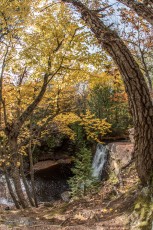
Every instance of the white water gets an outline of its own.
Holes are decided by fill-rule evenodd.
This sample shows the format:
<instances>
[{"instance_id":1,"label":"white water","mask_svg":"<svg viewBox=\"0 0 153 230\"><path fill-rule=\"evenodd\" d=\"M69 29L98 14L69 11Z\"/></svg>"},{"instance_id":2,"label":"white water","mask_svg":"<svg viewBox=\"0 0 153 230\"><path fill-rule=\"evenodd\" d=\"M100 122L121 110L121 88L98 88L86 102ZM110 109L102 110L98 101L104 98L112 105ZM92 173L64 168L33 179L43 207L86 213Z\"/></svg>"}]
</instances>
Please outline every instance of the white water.
<instances>
[{"instance_id":1,"label":"white water","mask_svg":"<svg viewBox=\"0 0 153 230\"><path fill-rule=\"evenodd\" d=\"M1 194L0 199L0 205L2 205L13 206L14 204L9 192L9 190L7 186L6 180L4 175L0 175L0 196ZM15 190L14 187L14 185L12 179L10 179L10 182L12 186L13 190ZM25 190L25 188L22 180L21 179L21 185L24 192Z\"/></svg>"},{"instance_id":2,"label":"white water","mask_svg":"<svg viewBox=\"0 0 153 230\"><path fill-rule=\"evenodd\" d=\"M60 195L61 194L66 190L68 189L68 184L67 186L66 180L55 180L48 178L38 177L36 178L35 179L35 185L38 201L39 202L49 202L53 200L59 199ZM14 204L10 195L4 175L0 174L0 205L5 205L10 207L14 205ZM25 188L22 179L21 181L21 185L25 196L26 196ZM14 191L15 191L14 185L12 179L10 179L10 182ZM30 188L30 183L28 179L27 181Z\"/></svg>"},{"instance_id":3,"label":"white water","mask_svg":"<svg viewBox=\"0 0 153 230\"><path fill-rule=\"evenodd\" d=\"M0 198L0 203L1 205L14 206L14 205L13 201L10 201L6 198Z\"/></svg>"},{"instance_id":4,"label":"white water","mask_svg":"<svg viewBox=\"0 0 153 230\"><path fill-rule=\"evenodd\" d=\"M107 147L103 145L98 143L97 146L96 152L94 157L92 165L93 173L94 174L92 174L94 178L96 178L100 180L101 178L102 173L104 166L105 163L107 159Z\"/></svg>"},{"instance_id":5,"label":"white water","mask_svg":"<svg viewBox=\"0 0 153 230\"><path fill-rule=\"evenodd\" d=\"M95 155L93 160L92 167L92 176L97 179L100 180L101 180L101 178L104 166L107 159L107 147L101 144L97 144L97 147ZM36 190L38 194L38 199L39 197L40 201L43 201L45 192L46 192L45 199L46 202L46 196L50 199L52 198L49 198L56 194L48 194L47 191L51 191L55 189L56 191L62 189L61 186L61 181L58 183L54 181L47 181L45 180L43 181L38 178L38 182L36 179ZM3 175L0 175L0 204L3 204L8 206L12 206L13 204L7 186L5 178ZM22 189L25 190L22 180L21 179ZM12 180L10 180L11 184L12 182L13 190L14 188L12 181ZM43 187L45 187L46 191L41 189ZM48 187L49 188L50 186L50 190L46 189L46 186ZM62 192L64 190L61 190L61 194ZM89 181L86 183L90 183ZM64 186L63 184L62 186ZM44 194L41 194L42 193Z\"/></svg>"},{"instance_id":6,"label":"white water","mask_svg":"<svg viewBox=\"0 0 153 230\"><path fill-rule=\"evenodd\" d=\"M13 203L9 194L9 193L6 183L5 177L4 175L0 175L0 191L1 189L0 194L1 195L0 198L0 204L10 206L14 205L13 204ZM1 197L2 195L4 197Z\"/></svg>"}]
</instances>

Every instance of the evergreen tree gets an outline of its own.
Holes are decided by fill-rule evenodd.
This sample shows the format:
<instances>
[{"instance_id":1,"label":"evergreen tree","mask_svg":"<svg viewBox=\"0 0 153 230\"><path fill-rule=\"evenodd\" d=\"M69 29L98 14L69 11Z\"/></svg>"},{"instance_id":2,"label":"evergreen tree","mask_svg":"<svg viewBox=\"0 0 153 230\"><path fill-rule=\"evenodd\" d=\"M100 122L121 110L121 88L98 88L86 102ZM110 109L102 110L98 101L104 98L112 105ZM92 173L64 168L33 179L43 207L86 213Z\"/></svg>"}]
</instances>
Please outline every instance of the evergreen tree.
<instances>
[{"instance_id":1,"label":"evergreen tree","mask_svg":"<svg viewBox=\"0 0 153 230\"><path fill-rule=\"evenodd\" d=\"M89 150L84 146L85 147L81 148L76 157L74 160L74 166L72 169L72 171L74 175L68 182L71 190L71 195L74 197L80 196L84 196L88 194L93 192L98 185L97 179L92 176L92 155L90 150Z\"/></svg>"}]
</instances>

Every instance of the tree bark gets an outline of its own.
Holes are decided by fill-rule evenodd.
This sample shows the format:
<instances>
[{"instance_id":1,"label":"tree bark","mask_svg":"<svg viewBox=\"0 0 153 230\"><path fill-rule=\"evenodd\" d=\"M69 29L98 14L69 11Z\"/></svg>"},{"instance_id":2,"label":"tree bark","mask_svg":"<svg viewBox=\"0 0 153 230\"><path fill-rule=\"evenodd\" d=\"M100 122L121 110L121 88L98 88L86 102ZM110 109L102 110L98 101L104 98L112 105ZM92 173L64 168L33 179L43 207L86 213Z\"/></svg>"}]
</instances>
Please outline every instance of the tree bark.
<instances>
[{"instance_id":1,"label":"tree bark","mask_svg":"<svg viewBox=\"0 0 153 230\"><path fill-rule=\"evenodd\" d=\"M18 154L17 140L17 136L15 134L15 132L13 138L11 134L8 139L9 139L9 145L10 151L12 154L12 159L11 172L11 176L13 180L16 193L21 206L25 209L26 208L28 207L28 204L25 198L22 187L20 177L19 168L18 163L20 163L20 160Z\"/></svg>"},{"instance_id":2,"label":"tree bark","mask_svg":"<svg viewBox=\"0 0 153 230\"><path fill-rule=\"evenodd\" d=\"M30 171L31 185L33 197L34 199L35 207L38 207L37 196L36 197L35 182L34 174L33 159L33 152L35 148L35 144L32 150L32 115L30 118L30 135L29 146L28 151L29 149L28 153L30 165Z\"/></svg>"},{"instance_id":3,"label":"tree bark","mask_svg":"<svg viewBox=\"0 0 153 230\"><path fill-rule=\"evenodd\" d=\"M48 83L48 79L50 75L51 74L45 74L44 79L44 81L41 89L39 93L35 99L20 116L17 120L11 123L6 123L5 132L6 135L8 139L8 144L12 159L11 174L14 184L17 196L21 206L24 208L28 208L28 204L25 198L21 184L19 169L19 168L17 165L18 162L20 162L20 158L19 158L17 141L19 134L21 128L24 123L31 114L41 100L46 91L46 90ZM29 197L28 193L27 194Z\"/></svg>"},{"instance_id":4,"label":"tree bark","mask_svg":"<svg viewBox=\"0 0 153 230\"><path fill-rule=\"evenodd\" d=\"M9 191L13 201L17 209L20 209L20 206L15 194L12 187L9 176L7 169L5 169L4 174L5 172L5 177L8 188Z\"/></svg>"},{"instance_id":5,"label":"tree bark","mask_svg":"<svg viewBox=\"0 0 153 230\"><path fill-rule=\"evenodd\" d=\"M34 173L33 162L33 158L31 148L31 142L30 140L29 152L29 156L30 166L30 170L31 184L33 196L35 205L35 207L38 207L37 196L36 197L35 184Z\"/></svg>"},{"instance_id":6,"label":"tree bark","mask_svg":"<svg viewBox=\"0 0 153 230\"><path fill-rule=\"evenodd\" d=\"M14 169L12 169L12 176L15 188L16 193L18 197L20 203L23 209L27 208L28 206L27 202L24 196L21 183L19 171L18 166L17 168L14 164Z\"/></svg>"},{"instance_id":7,"label":"tree bark","mask_svg":"<svg viewBox=\"0 0 153 230\"><path fill-rule=\"evenodd\" d=\"M26 192L27 196L32 207L33 206L34 208L35 205L33 199L32 200L32 195L29 188L26 178L24 173L23 162L23 156L20 156L20 165L21 163L20 168L21 176Z\"/></svg>"},{"instance_id":8,"label":"tree bark","mask_svg":"<svg viewBox=\"0 0 153 230\"><path fill-rule=\"evenodd\" d=\"M110 27L105 26L103 22L99 19L96 13L90 10L83 4L78 0L62 0L63 2L72 3L77 9L81 14L82 18L94 34L98 41L101 45L108 53L111 56L118 67L122 76L127 94L128 95L129 103L133 119L135 131L135 147L136 167L140 178L142 183L145 184L149 183L152 178L153 170L153 108L148 88L145 81L144 77L138 65L131 54L129 50L126 46L122 40L115 31L111 30Z\"/></svg>"}]
</instances>

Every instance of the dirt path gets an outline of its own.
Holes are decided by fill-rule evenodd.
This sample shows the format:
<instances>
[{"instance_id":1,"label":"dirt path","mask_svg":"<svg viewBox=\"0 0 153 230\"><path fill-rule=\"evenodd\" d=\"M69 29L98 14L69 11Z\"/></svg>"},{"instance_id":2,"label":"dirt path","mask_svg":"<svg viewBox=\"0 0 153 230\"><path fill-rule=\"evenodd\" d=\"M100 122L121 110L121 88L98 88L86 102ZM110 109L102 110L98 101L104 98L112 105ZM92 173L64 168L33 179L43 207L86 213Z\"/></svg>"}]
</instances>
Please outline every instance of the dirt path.
<instances>
[{"instance_id":1,"label":"dirt path","mask_svg":"<svg viewBox=\"0 0 153 230\"><path fill-rule=\"evenodd\" d=\"M137 198L138 184L138 180L135 171L128 170L123 172L123 178L124 186L121 187L113 184L109 181L105 182L102 187L98 194L93 195L84 199L72 201L68 203L64 203L60 201L52 204L48 204L40 205L39 209L33 208L25 210L4 210L4 206L0 210L0 230L44 230L88 230L131 230L131 213L132 213L135 201Z\"/></svg>"}]
</instances>

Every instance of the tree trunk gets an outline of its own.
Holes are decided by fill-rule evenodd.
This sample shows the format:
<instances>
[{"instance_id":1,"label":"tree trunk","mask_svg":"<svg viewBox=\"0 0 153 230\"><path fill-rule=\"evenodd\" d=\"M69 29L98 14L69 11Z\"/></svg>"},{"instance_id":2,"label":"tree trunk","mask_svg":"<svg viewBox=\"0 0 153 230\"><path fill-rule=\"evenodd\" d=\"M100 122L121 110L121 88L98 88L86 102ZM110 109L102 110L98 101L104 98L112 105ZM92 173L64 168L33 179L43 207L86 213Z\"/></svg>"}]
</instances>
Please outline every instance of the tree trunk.
<instances>
[{"instance_id":1,"label":"tree trunk","mask_svg":"<svg viewBox=\"0 0 153 230\"><path fill-rule=\"evenodd\" d=\"M148 85L150 93L152 93L153 89L152 84L151 77L148 69L147 66L144 55L143 50L142 52L141 48L139 48L141 56L141 60L144 68L145 74L145 76L148 82Z\"/></svg>"},{"instance_id":2,"label":"tree trunk","mask_svg":"<svg viewBox=\"0 0 153 230\"><path fill-rule=\"evenodd\" d=\"M15 194L14 193L10 180L9 175L7 169L3 172L5 173L5 177L8 188L9 191L13 201L17 209L20 209L20 206Z\"/></svg>"},{"instance_id":3,"label":"tree trunk","mask_svg":"<svg viewBox=\"0 0 153 230\"><path fill-rule=\"evenodd\" d=\"M19 165L18 165L20 162L18 154L17 139L15 131L13 134L15 135L10 134L8 140L9 138L9 145L10 151L12 154L12 159L11 172L11 176L13 180L16 193L21 206L24 208L27 208L28 206L28 205L25 199L21 183L19 169Z\"/></svg>"},{"instance_id":4,"label":"tree trunk","mask_svg":"<svg viewBox=\"0 0 153 230\"><path fill-rule=\"evenodd\" d=\"M35 205L35 207L38 207L37 196L36 197L35 183L34 174L33 159L33 153L35 149L35 145L36 147L35 143L32 149L32 114L30 117L30 136L28 149L28 153L30 165L30 173L31 183L32 193Z\"/></svg>"},{"instance_id":5,"label":"tree trunk","mask_svg":"<svg viewBox=\"0 0 153 230\"><path fill-rule=\"evenodd\" d=\"M16 193L18 197L20 203L22 207L23 209L24 207L24 209L28 207L28 205L25 199L24 194L22 188L20 177L19 170L19 168L14 165L14 169L12 169L12 176L15 188Z\"/></svg>"},{"instance_id":6,"label":"tree trunk","mask_svg":"<svg viewBox=\"0 0 153 230\"><path fill-rule=\"evenodd\" d=\"M72 3L78 10L81 14L83 19L89 27L96 37L98 41L101 45L108 53L111 56L118 67L122 76L129 101L129 105L130 107L133 119L135 131L135 147L136 167L140 178L143 184L149 183L152 178L153 170L153 108L148 88L145 81L144 77L138 65L131 54L129 50L126 46L122 40L115 31L111 30L110 27L105 26L103 22L98 17L96 13L90 10L83 4L78 0L61 0L64 2Z\"/></svg>"},{"instance_id":7,"label":"tree trunk","mask_svg":"<svg viewBox=\"0 0 153 230\"><path fill-rule=\"evenodd\" d=\"M35 186L34 175L33 160L31 148L31 142L30 140L29 152L29 156L30 166L30 170L31 184L33 196L35 204L35 207L38 207L38 204L36 195Z\"/></svg>"},{"instance_id":8,"label":"tree trunk","mask_svg":"<svg viewBox=\"0 0 153 230\"><path fill-rule=\"evenodd\" d=\"M23 182L26 192L28 198L31 205L32 206L34 207L35 206L33 201L31 192L30 192L28 184L24 173L23 164L23 156L20 156L20 164L21 162L20 169L21 175Z\"/></svg>"}]
</instances>

